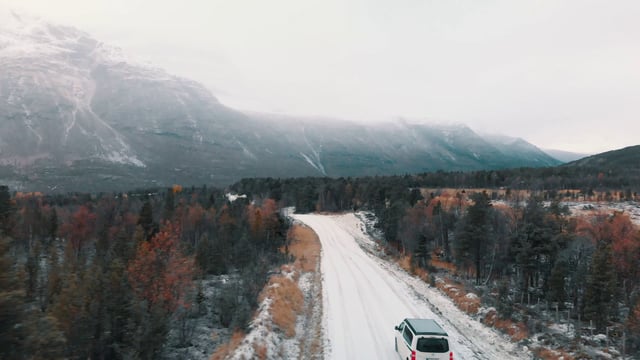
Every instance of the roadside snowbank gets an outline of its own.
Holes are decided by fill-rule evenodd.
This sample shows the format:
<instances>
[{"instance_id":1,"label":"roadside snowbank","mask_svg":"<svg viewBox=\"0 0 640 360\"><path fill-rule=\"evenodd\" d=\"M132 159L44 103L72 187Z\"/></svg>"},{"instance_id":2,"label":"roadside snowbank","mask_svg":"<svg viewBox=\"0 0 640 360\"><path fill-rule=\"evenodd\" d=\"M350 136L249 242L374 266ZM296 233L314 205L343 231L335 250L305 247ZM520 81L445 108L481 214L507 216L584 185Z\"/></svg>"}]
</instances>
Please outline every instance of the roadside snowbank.
<instances>
[{"instance_id":1,"label":"roadside snowbank","mask_svg":"<svg viewBox=\"0 0 640 360\"><path fill-rule=\"evenodd\" d=\"M273 275L260 295L262 299L256 314L249 327L248 333L236 348L223 359L235 360L258 359L323 359L321 324L322 320L321 281L319 266L320 247L317 239L311 230L298 224L293 227L290 237L289 251L296 258L293 264L283 265L279 274Z\"/></svg>"}]
</instances>

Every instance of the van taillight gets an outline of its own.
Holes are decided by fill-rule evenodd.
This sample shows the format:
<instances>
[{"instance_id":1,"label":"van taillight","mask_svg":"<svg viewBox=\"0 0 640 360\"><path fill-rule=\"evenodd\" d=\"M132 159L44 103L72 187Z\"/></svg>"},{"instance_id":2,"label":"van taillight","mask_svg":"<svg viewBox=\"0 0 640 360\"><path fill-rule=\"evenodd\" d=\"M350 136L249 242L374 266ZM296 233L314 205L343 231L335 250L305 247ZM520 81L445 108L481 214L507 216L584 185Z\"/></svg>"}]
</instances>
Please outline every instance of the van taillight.
<instances>
[{"instance_id":1,"label":"van taillight","mask_svg":"<svg viewBox=\"0 0 640 360\"><path fill-rule=\"evenodd\" d=\"M411 360L416 360L416 351L414 350L412 350L411 355Z\"/></svg>"},{"instance_id":2,"label":"van taillight","mask_svg":"<svg viewBox=\"0 0 640 360\"><path fill-rule=\"evenodd\" d=\"M454 360L453 352L450 352L450 357L449 358L450 360Z\"/></svg>"}]
</instances>

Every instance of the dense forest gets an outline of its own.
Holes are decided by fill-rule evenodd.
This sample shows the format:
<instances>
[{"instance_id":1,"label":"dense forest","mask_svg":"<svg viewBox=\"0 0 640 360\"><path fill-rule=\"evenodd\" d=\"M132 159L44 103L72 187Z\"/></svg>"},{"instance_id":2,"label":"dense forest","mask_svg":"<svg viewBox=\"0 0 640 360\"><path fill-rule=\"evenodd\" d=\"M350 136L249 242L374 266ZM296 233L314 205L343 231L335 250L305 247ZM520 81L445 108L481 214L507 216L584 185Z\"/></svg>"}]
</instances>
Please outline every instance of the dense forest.
<instances>
[{"instance_id":1,"label":"dense forest","mask_svg":"<svg viewBox=\"0 0 640 360\"><path fill-rule=\"evenodd\" d=\"M572 168L553 169L525 169L464 173L433 173L409 176L360 178L246 179L234 185L236 191L250 195L269 196L286 205L295 206L298 212L369 210L376 214L376 225L383 235L383 241L391 251L412 257L412 266L438 271L431 263L433 259L449 261L456 265L456 275L472 284L487 305L497 308L501 316L527 323L533 334L540 322L532 308L558 309L591 332L612 332L627 352L640 350L640 231L623 212L595 213L586 217L572 217L562 201L635 201L640 183L637 178L621 178L599 171L586 175L584 169Z\"/></svg>"},{"instance_id":2,"label":"dense forest","mask_svg":"<svg viewBox=\"0 0 640 360\"><path fill-rule=\"evenodd\" d=\"M113 194L66 194L10 193L6 186L0 186L0 358L58 359L62 358L139 359L158 358L171 325L179 324L198 310L204 298L197 279L214 274L228 274L238 280L215 299L216 319L224 327L245 328L257 304L257 298L271 271L285 260L287 223L279 210L293 205L298 212L367 210L374 213L383 243L389 252L411 256L411 265L437 274L434 259L455 263L457 277L472 284L485 303L498 309L502 317L523 321L533 328L538 325L532 304L560 310L579 323L593 324L591 331L614 331L629 351L640 351L640 233L625 213L602 213L580 218L570 216L562 201L636 201L640 180L629 173L572 167L548 169L520 169L493 171L436 173L399 176L356 178L243 179L228 190L245 196L228 197L226 191L206 187L157 189ZM182 341L189 342L186 332Z\"/></svg>"},{"instance_id":3,"label":"dense forest","mask_svg":"<svg viewBox=\"0 0 640 360\"><path fill-rule=\"evenodd\" d=\"M276 202L270 199L254 199L250 204L244 197L229 201L219 189L182 189L178 186L160 191L150 190L116 194L72 194L49 196L38 194L11 194L3 185L0 192L0 359L121 359L128 358L151 359L158 358L171 323L175 326L197 312L203 297L196 280L208 274L231 274L237 280L216 299L218 320L223 327L244 328L257 304L258 294L267 280L267 273L286 259L282 251L288 225L280 215ZM189 342L186 332L182 341Z\"/></svg>"}]
</instances>

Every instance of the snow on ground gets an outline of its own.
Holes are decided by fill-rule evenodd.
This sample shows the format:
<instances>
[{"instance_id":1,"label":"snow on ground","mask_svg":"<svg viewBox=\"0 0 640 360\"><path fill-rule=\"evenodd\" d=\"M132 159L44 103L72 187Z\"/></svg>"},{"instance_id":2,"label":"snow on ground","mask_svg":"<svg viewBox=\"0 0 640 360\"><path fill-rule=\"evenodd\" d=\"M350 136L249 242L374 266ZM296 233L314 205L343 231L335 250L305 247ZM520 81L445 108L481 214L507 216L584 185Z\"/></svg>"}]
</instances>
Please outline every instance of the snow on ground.
<instances>
[{"instance_id":1,"label":"snow on ground","mask_svg":"<svg viewBox=\"0 0 640 360\"><path fill-rule=\"evenodd\" d=\"M449 298L419 279L411 276L394 264L381 259L362 249L376 246L363 232L364 226L354 214L336 215L331 216L308 214L292 216L311 227L318 235L322 244L321 268L323 279L323 328L325 340L325 359L391 359L398 358L394 350L394 327L407 317L434 318L449 334L451 346L457 359L528 359L533 357L528 351L512 343L503 335L481 324L458 309Z\"/></svg>"},{"instance_id":2,"label":"snow on ground","mask_svg":"<svg viewBox=\"0 0 640 360\"><path fill-rule=\"evenodd\" d=\"M630 220L636 225L640 225L640 203L636 201L622 201L618 202L614 201L603 201L599 202L587 201L564 201L559 203L562 206L567 206L572 216L591 216L599 213L612 214L615 212L621 212L629 216ZM493 200L492 204L502 204L507 206L511 206L509 202L502 200ZM542 203L547 207L551 204L550 200ZM526 206L526 202L521 202L519 206Z\"/></svg>"},{"instance_id":3,"label":"snow on ground","mask_svg":"<svg viewBox=\"0 0 640 360\"><path fill-rule=\"evenodd\" d=\"M282 337L280 333L273 331L273 324L272 317L269 311L272 302L272 298L265 298L260 305L256 316L250 324L250 331L240 345L229 359L232 360L240 360L257 358L259 356L256 354L257 346L264 346L267 354L276 354L280 351L282 344ZM293 353L297 348L291 347L288 352Z\"/></svg>"},{"instance_id":4,"label":"snow on ground","mask_svg":"<svg viewBox=\"0 0 640 360\"><path fill-rule=\"evenodd\" d=\"M240 198L244 199L248 198L246 194L241 194L241 195L230 193L228 193L224 195L226 196L226 197L229 202L233 202Z\"/></svg>"},{"instance_id":5,"label":"snow on ground","mask_svg":"<svg viewBox=\"0 0 640 360\"><path fill-rule=\"evenodd\" d=\"M184 359L197 360L208 360L216 347L227 340L230 336L230 331L222 327L217 320L213 319L218 317L215 307L215 299L222 285L230 280L228 275L209 275L204 279L199 281L204 298L200 305L195 303L186 318L187 322L185 327L187 331L187 344L180 344L180 333L182 329L180 319L173 319L161 358L165 360L180 360Z\"/></svg>"},{"instance_id":6,"label":"snow on ground","mask_svg":"<svg viewBox=\"0 0 640 360\"><path fill-rule=\"evenodd\" d=\"M621 212L629 216L630 220L636 225L640 225L640 203L632 201L628 201L626 202L595 202L591 203L587 202L564 202L560 205L567 205L573 216L591 215L601 212L612 214L615 211Z\"/></svg>"},{"instance_id":7,"label":"snow on ground","mask_svg":"<svg viewBox=\"0 0 640 360\"><path fill-rule=\"evenodd\" d=\"M238 347L233 351L232 355L226 358L230 360L261 359L295 359L299 358L299 338L295 337L291 338L286 337L283 331L277 330L273 320L273 315L271 311L271 307L275 300L269 297L265 297L260 304L256 314L249 326L249 331ZM293 281L295 277L294 271L282 271L281 275L286 277ZM279 286L278 282L267 286L275 287Z\"/></svg>"}]
</instances>

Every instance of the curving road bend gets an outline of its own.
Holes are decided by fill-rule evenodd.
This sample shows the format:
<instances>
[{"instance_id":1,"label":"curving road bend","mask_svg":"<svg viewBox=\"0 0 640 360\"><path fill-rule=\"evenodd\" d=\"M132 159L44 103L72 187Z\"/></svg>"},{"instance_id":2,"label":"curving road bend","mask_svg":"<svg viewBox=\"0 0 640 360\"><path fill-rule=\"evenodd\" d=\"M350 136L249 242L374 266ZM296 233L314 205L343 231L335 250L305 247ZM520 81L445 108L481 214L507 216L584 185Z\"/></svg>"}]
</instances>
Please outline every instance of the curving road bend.
<instances>
[{"instance_id":1,"label":"curving road bend","mask_svg":"<svg viewBox=\"0 0 640 360\"><path fill-rule=\"evenodd\" d=\"M398 359L394 349L394 327L407 317L433 318L448 332L455 359L529 359L531 355L510 342L503 336L477 322L456 308L449 299L423 282L409 275L398 267L363 250L362 246L373 246L372 241L362 232L363 226L354 214L330 215L305 214L292 216L313 229L319 237L322 245L321 271L323 278L323 323L325 343L325 358L330 359Z\"/></svg>"}]
</instances>

